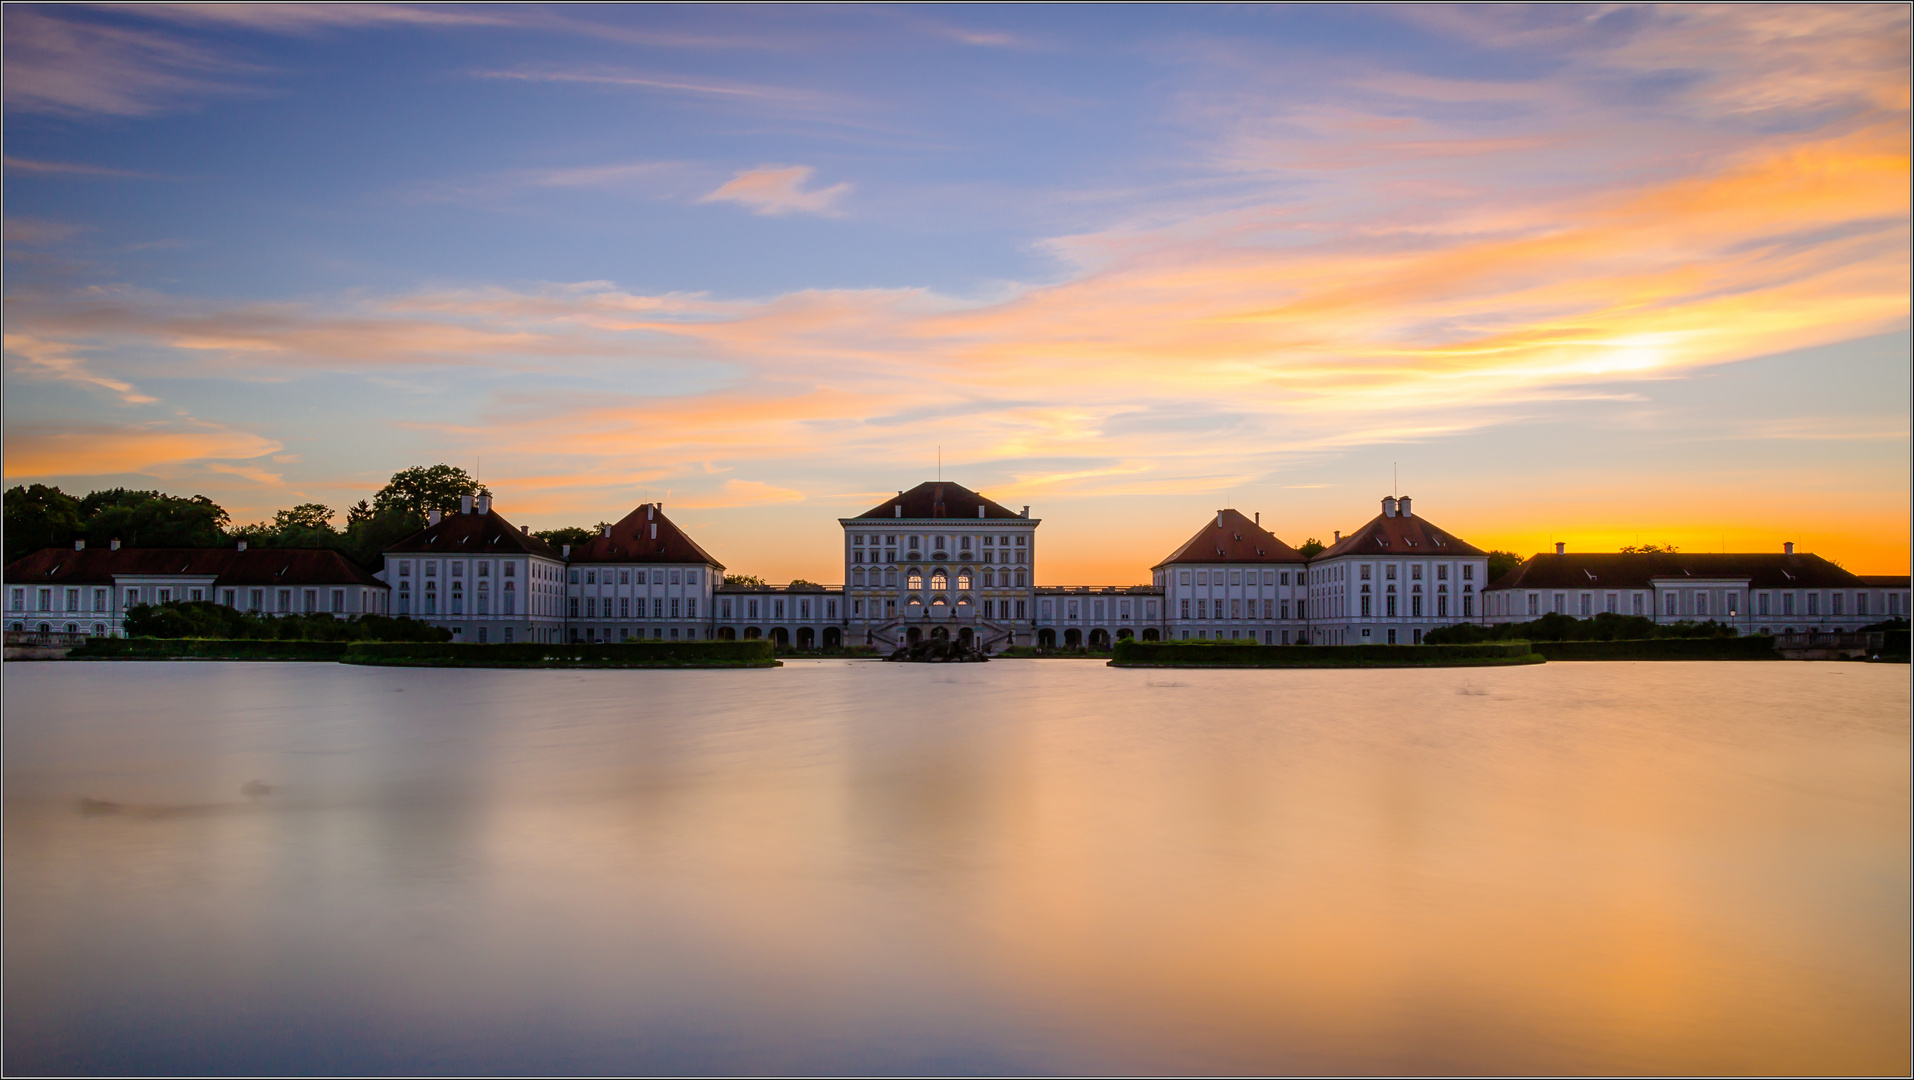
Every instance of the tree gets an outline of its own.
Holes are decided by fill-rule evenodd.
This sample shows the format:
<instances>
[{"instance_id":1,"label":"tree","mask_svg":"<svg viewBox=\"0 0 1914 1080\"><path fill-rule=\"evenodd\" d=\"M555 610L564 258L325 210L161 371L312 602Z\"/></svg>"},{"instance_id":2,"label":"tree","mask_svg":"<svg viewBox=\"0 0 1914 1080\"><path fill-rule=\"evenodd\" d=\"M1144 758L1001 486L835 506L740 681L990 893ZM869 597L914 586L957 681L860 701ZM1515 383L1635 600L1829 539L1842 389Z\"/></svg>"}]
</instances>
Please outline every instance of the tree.
<instances>
[{"instance_id":1,"label":"tree","mask_svg":"<svg viewBox=\"0 0 1914 1080\"><path fill-rule=\"evenodd\" d=\"M1488 582L1492 583L1520 566L1524 560L1521 556L1509 551L1493 550L1488 553L1487 574Z\"/></svg>"},{"instance_id":2,"label":"tree","mask_svg":"<svg viewBox=\"0 0 1914 1080\"><path fill-rule=\"evenodd\" d=\"M444 464L430 467L411 467L394 474L388 484L375 494L372 507L375 511L401 508L410 510L423 518L432 510L449 511L457 508L462 497L479 494L479 485L462 469Z\"/></svg>"},{"instance_id":3,"label":"tree","mask_svg":"<svg viewBox=\"0 0 1914 1080\"><path fill-rule=\"evenodd\" d=\"M1299 552L1307 558L1312 558L1327 548L1318 538L1310 537L1298 548Z\"/></svg>"},{"instance_id":4,"label":"tree","mask_svg":"<svg viewBox=\"0 0 1914 1080\"><path fill-rule=\"evenodd\" d=\"M15 486L4 493L5 561L9 563L44 547L69 545L82 530L83 524L79 501L65 494L59 488L35 483L31 487Z\"/></svg>"},{"instance_id":5,"label":"tree","mask_svg":"<svg viewBox=\"0 0 1914 1080\"><path fill-rule=\"evenodd\" d=\"M532 535L554 546L569 544L574 545L581 545L588 541L595 535L599 535L602 530L582 527L568 527L534 532Z\"/></svg>"},{"instance_id":6,"label":"tree","mask_svg":"<svg viewBox=\"0 0 1914 1080\"><path fill-rule=\"evenodd\" d=\"M323 504L305 503L288 510L280 510L275 514L274 527L279 530L298 529L320 530L333 531L330 522L335 513Z\"/></svg>"},{"instance_id":7,"label":"tree","mask_svg":"<svg viewBox=\"0 0 1914 1080\"><path fill-rule=\"evenodd\" d=\"M347 510L347 529L354 525L370 519L375 513L366 500L362 499Z\"/></svg>"},{"instance_id":8,"label":"tree","mask_svg":"<svg viewBox=\"0 0 1914 1080\"><path fill-rule=\"evenodd\" d=\"M725 574L723 584L727 585L757 587L766 587L766 582L761 576L740 574Z\"/></svg>"},{"instance_id":9,"label":"tree","mask_svg":"<svg viewBox=\"0 0 1914 1080\"><path fill-rule=\"evenodd\" d=\"M1671 544L1645 544L1643 545L1632 545L1621 547L1621 553L1630 554L1638 553L1647 554L1673 554L1678 552L1678 548Z\"/></svg>"},{"instance_id":10,"label":"tree","mask_svg":"<svg viewBox=\"0 0 1914 1080\"><path fill-rule=\"evenodd\" d=\"M86 537L92 543L104 544L117 538L130 547L223 547L230 518L225 510L206 496L179 497L157 492L117 488L93 492L80 501L80 513L85 522Z\"/></svg>"}]
</instances>

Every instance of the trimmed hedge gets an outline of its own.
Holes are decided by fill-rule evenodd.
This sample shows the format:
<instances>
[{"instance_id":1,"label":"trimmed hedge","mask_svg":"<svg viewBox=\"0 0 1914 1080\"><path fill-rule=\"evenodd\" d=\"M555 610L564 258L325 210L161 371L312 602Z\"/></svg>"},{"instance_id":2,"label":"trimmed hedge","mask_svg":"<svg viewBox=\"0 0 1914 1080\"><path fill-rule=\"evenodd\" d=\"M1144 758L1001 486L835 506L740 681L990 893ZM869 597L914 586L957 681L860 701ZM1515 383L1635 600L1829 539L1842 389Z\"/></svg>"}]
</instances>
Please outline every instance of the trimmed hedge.
<instances>
[{"instance_id":1,"label":"trimmed hedge","mask_svg":"<svg viewBox=\"0 0 1914 1080\"><path fill-rule=\"evenodd\" d=\"M331 662L341 660L349 644L342 641L276 640L266 639L191 639L94 637L68 652L68 659L180 659L184 658Z\"/></svg>"},{"instance_id":2,"label":"trimmed hedge","mask_svg":"<svg viewBox=\"0 0 1914 1080\"><path fill-rule=\"evenodd\" d=\"M1278 646L1225 642L1144 642L1131 639L1117 642L1112 667L1238 667L1271 668L1468 666L1537 663L1542 661L1526 641L1498 642L1461 645L1384 645Z\"/></svg>"},{"instance_id":3,"label":"trimmed hedge","mask_svg":"<svg viewBox=\"0 0 1914 1080\"><path fill-rule=\"evenodd\" d=\"M1551 661L1658 660L1779 660L1783 658L1775 649L1775 639L1771 636L1747 636L1734 638L1665 638L1603 641L1599 640L1534 642L1533 649Z\"/></svg>"},{"instance_id":4,"label":"trimmed hedge","mask_svg":"<svg viewBox=\"0 0 1914 1080\"><path fill-rule=\"evenodd\" d=\"M445 667L766 667L779 665L769 640L676 642L647 640L613 644L512 643L498 644L361 642L349 645L341 659L348 664Z\"/></svg>"}]
</instances>

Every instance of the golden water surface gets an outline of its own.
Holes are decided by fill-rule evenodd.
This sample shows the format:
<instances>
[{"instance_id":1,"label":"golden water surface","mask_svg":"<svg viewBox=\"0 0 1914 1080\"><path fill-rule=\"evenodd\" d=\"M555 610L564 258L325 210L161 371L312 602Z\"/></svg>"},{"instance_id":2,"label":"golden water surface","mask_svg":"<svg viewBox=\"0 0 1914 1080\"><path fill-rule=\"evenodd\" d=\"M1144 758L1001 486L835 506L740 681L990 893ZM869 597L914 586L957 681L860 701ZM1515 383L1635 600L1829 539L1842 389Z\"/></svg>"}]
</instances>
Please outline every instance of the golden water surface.
<instances>
[{"instance_id":1,"label":"golden water surface","mask_svg":"<svg viewBox=\"0 0 1914 1080\"><path fill-rule=\"evenodd\" d=\"M1624 663L1401 671L1124 671L1085 661L1007 661L951 667L822 661L760 671L432 671L263 663L8 664L5 670L5 1067L8 1072L1388 1072L1907 1073L1909 1062L1909 669L1838 663Z\"/></svg>"}]
</instances>

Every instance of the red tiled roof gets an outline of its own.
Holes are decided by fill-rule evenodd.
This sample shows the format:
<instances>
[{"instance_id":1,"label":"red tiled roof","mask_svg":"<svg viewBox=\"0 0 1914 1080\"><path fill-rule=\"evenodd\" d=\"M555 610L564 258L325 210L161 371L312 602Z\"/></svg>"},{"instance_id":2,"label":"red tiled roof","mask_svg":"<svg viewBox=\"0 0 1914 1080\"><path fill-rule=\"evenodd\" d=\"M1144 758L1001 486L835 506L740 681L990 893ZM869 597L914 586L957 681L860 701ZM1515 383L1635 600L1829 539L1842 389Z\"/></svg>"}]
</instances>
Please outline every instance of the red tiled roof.
<instances>
[{"instance_id":1,"label":"red tiled roof","mask_svg":"<svg viewBox=\"0 0 1914 1080\"><path fill-rule=\"evenodd\" d=\"M1345 555L1404 556L1486 556L1486 552L1437 527L1420 516L1388 516L1379 514L1351 535L1343 538L1316 556L1317 560Z\"/></svg>"},{"instance_id":2,"label":"red tiled roof","mask_svg":"<svg viewBox=\"0 0 1914 1080\"><path fill-rule=\"evenodd\" d=\"M1616 588L1648 589L1656 579L1747 579L1750 588L1852 588L1866 584L1858 577L1815 555L1774 553L1613 553L1561 554L1544 553L1535 555L1489 585L1488 589Z\"/></svg>"},{"instance_id":3,"label":"red tiled roof","mask_svg":"<svg viewBox=\"0 0 1914 1080\"><path fill-rule=\"evenodd\" d=\"M6 566L5 579L8 584L61 583L111 584L116 576L214 576L216 585L355 585L384 588L385 584L334 550L257 548L239 552L234 548L163 549L159 548L85 549L46 548Z\"/></svg>"},{"instance_id":4,"label":"red tiled roof","mask_svg":"<svg viewBox=\"0 0 1914 1080\"><path fill-rule=\"evenodd\" d=\"M1174 564L1201 563L1304 563L1308 560L1299 552L1278 539L1255 522L1234 509L1225 509L1213 518L1188 541L1152 569Z\"/></svg>"},{"instance_id":5,"label":"red tiled roof","mask_svg":"<svg viewBox=\"0 0 1914 1080\"><path fill-rule=\"evenodd\" d=\"M610 528L610 536L596 535L582 545L573 545L569 557L571 563L608 563L695 564L724 568L675 524L671 522L655 504L642 504Z\"/></svg>"},{"instance_id":6,"label":"red tiled roof","mask_svg":"<svg viewBox=\"0 0 1914 1080\"><path fill-rule=\"evenodd\" d=\"M493 509L480 514L475 508L471 513L447 513L435 524L385 550L389 553L418 553L448 556L498 554L524 554L559 559L561 555L552 545L515 527Z\"/></svg>"},{"instance_id":7,"label":"red tiled roof","mask_svg":"<svg viewBox=\"0 0 1914 1080\"><path fill-rule=\"evenodd\" d=\"M1022 515L953 482L925 482L857 516L864 519L900 517L910 519L959 518L977 519L979 505L984 509L983 518L1018 518ZM900 503L904 507L900 516L895 509Z\"/></svg>"}]
</instances>

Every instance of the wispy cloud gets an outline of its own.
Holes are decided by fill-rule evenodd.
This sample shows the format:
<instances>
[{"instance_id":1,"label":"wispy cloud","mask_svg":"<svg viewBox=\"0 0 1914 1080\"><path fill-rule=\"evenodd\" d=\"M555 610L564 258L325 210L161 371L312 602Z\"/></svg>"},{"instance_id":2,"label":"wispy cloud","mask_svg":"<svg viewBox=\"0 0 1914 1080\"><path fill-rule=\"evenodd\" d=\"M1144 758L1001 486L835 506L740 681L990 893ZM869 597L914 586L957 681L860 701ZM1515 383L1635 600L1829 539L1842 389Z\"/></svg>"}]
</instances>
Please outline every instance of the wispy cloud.
<instances>
[{"instance_id":1,"label":"wispy cloud","mask_svg":"<svg viewBox=\"0 0 1914 1080\"><path fill-rule=\"evenodd\" d=\"M78 176L123 179L147 179L170 180L175 178L145 172L119 169L80 163L52 162L20 158L9 155L4 157L4 167L8 172L36 175Z\"/></svg>"},{"instance_id":2,"label":"wispy cloud","mask_svg":"<svg viewBox=\"0 0 1914 1080\"><path fill-rule=\"evenodd\" d=\"M564 83L634 88L727 99L771 102L783 105L821 104L826 100L824 95L794 88L772 86L720 79L652 73L610 68L549 68L545 69L489 70L475 72L477 78L538 83Z\"/></svg>"},{"instance_id":3,"label":"wispy cloud","mask_svg":"<svg viewBox=\"0 0 1914 1080\"><path fill-rule=\"evenodd\" d=\"M798 212L835 216L840 214L833 205L838 198L850 191L851 184L844 182L822 188L804 189L814 172L810 166L763 166L759 168L739 171L730 181L698 200L702 202L732 201L745 206L762 215L777 215Z\"/></svg>"},{"instance_id":4,"label":"wispy cloud","mask_svg":"<svg viewBox=\"0 0 1914 1080\"><path fill-rule=\"evenodd\" d=\"M152 404L157 398L142 393L126 381L92 372L79 354L81 347L63 342L42 340L23 334L9 333L3 338L6 357L14 362L8 368L14 375L32 378L47 378L90 386L110 392L128 404Z\"/></svg>"},{"instance_id":5,"label":"wispy cloud","mask_svg":"<svg viewBox=\"0 0 1914 1080\"><path fill-rule=\"evenodd\" d=\"M7 477L58 476L97 476L142 473L193 463L245 461L282 450L280 442L248 432L189 420L121 425L92 424L51 426L38 424L10 425L4 439Z\"/></svg>"},{"instance_id":6,"label":"wispy cloud","mask_svg":"<svg viewBox=\"0 0 1914 1080\"><path fill-rule=\"evenodd\" d=\"M8 6L5 11L5 104L7 111L69 115L142 116L195 103L208 97L254 94L250 80L264 70L170 33L63 17L38 6Z\"/></svg>"}]
</instances>

